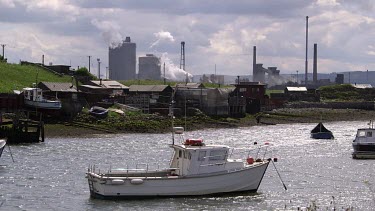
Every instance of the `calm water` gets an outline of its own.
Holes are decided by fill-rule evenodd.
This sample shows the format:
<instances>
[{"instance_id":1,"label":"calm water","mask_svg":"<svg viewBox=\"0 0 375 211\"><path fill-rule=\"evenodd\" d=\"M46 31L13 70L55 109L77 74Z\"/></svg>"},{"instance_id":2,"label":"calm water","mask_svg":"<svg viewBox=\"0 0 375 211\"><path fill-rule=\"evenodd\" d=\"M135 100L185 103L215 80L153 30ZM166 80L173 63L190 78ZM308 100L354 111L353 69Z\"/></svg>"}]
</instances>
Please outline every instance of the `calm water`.
<instances>
[{"instance_id":1,"label":"calm water","mask_svg":"<svg viewBox=\"0 0 375 211\"><path fill-rule=\"evenodd\" d=\"M173 152L168 148L171 138L170 134L131 134L103 136L95 138L61 138L47 139L45 143L37 144L12 146L11 149L15 160L13 164L7 148L0 161L0 210L285 210L295 210L299 207L305 207L314 201L320 209L334 208L341 210L350 206L357 210L373 210L375 206L375 160L352 160L351 155L351 143L358 127L367 127L366 122L333 122L324 125L335 134L335 140L314 140L309 138L309 132L316 124L277 125L234 129L213 129L191 132L187 133L187 137L202 137L206 143L226 144L237 147L251 147L254 141L261 143L268 142L272 144L272 157L276 157L280 160L275 164L289 190L285 191L273 166L269 166L264 179L257 194L244 194L219 197L174 198L122 201L106 201L90 199L85 173L89 164L97 164L102 170L111 167L126 167L126 164L153 162L162 161L166 166Z\"/></svg>"}]
</instances>

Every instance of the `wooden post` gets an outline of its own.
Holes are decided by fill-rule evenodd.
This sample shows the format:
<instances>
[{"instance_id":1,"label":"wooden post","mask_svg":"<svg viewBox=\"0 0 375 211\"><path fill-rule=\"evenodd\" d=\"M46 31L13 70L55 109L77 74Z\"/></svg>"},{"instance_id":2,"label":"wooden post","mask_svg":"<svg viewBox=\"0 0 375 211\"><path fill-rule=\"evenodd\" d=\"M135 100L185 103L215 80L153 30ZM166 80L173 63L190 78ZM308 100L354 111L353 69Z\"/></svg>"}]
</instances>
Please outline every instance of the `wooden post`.
<instances>
[{"instance_id":1,"label":"wooden post","mask_svg":"<svg viewBox=\"0 0 375 211\"><path fill-rule=\"evenodd\" d=\"M44 127L44 123L42 120L40 124L41 130L41 142L44 142L45 138Z\"/></svg>"}]
</instances>

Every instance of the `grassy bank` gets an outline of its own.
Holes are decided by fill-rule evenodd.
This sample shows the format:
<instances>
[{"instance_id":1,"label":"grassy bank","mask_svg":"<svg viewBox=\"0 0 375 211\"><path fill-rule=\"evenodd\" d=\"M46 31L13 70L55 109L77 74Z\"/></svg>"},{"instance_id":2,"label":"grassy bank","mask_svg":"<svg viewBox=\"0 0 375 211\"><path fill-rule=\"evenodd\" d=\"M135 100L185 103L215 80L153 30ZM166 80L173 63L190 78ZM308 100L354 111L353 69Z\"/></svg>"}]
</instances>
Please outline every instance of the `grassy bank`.
<instances>
[{"instance_id":1,"label":"grassy bank","mask_svg":"<svg viewBox=\"0 0 375 211\"><path fill-rule=\"evenodd\" d=\"M38 67L29 65L22 65L16 64L0 63L0 71L1 75L0 80L0 93L9 93L15 90L20 90L25 87L29 87L33 84L41 81L62 82L71 82L71 76L64 76L60 77L48 71Z\"/></svg>"}]
</instances>

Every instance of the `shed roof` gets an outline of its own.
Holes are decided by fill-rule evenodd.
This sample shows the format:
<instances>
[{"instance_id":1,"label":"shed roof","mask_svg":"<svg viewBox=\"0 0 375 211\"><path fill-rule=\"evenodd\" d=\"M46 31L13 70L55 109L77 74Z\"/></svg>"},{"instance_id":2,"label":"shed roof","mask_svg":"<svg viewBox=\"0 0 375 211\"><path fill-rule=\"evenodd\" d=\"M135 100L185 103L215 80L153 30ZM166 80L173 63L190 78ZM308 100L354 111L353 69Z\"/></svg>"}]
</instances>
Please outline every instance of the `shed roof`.
<instances>
[{"instance_id":1,"label":"shed roof","mask_svg":"<svg viewBox=\"0 0 375 211\"><path fill-rule=\"evenodd\" d=\"M286 90L290 92L307 92L307 88L305 87L286 87Z\"/></svg>"},{"instance_id":2,"label":"shed roof","mask_svg":"<svg viewBox=\"0 0 375 211\"><path fill-rule=\"evenodd\" d=\"M161 92L165 90L170 85L132 85L129 87L129 91L132 92Z\"/></svg>"},{"instance_id":3,"label":"shed roof","mask_svg":"<svg viewBox=\"0 0 375 211\"><path fill-rule=\"evenodd\" d=\"M181 88L204 88L206 87L202 84L204 83L179 83L181 84L176 84L176 87Z\"/></svg>"},{"instance_id":4,"label":"shed roof","mask_svg":"<svg viewBox=\"0 0 375 211\"><path fill-rule=\"evenodd\" d=\"M370 84L351 84L352 86L359 89L372 88L372 85Z\"/></svg>"},{"instance_id":5,"label":"shed roof","mask_svg":"<svg viewBox=\"0 0 375 211\"><path fill-rule=\"evenodd\" d=\"M61 82L41 82L38 84L42 84L47 87L50 91L59 92L77 92L77 91L76 87L71 84L73 83Z\"/></svg>"},{"instance_id":6,"label":"shed roof","mask_svg":"<svg viewBox=\"0 0 375 211\"><path fill-rule=\"evenodd\" d=\"M109 80L110 81L104 80L100 81L102 82L98 81L90 81L94 84L98 86L105 87L103 88L116 89L129 89L129 87L122 84L117 81Z\"/></svg>"}]
</instances>

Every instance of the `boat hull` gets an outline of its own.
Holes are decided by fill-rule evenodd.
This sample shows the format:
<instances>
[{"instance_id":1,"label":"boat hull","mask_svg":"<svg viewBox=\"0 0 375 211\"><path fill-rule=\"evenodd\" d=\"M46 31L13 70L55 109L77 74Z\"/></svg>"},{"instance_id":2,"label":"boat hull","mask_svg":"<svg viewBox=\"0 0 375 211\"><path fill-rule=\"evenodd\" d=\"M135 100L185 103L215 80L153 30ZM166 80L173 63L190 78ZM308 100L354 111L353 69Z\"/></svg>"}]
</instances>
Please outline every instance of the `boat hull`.
<instances>
[{"instance_id":1,"label":"boat hull","mask_svg":"<svg viewBox=\"0 0 375 211\"><path fill-rule=\"evenodd\" d=\"M240 170L222 173L206 175L186 177L171 176L163 177L139 177L135 178L131 177L109 177L101 176L91 172L87 173L91 196L95 198L132 198L155 197L167 197L190 196L210 195L240 192L256 192L262 180L269 163L267 160L244 168Z\"/></svg>"},{"instance_id":2,"label":"boat hull","mask_svg":"<svg viewBox=\"0 0 375 211\"><path fill-rule=\"evenodd\" d=\"M50 110L57 110L61 109L61 102L59 101L37 101L25 100L24 102L26 106L36 108Z\"/></svg>"},{"instance_id":3,"label":"boat hull","mask_svg":"<svg viewBox=\"0 0 375 211\"><path fill-rule=\"evenodd\" d=\"M333 132L320 132L316 133L311 133L311 138L318 139L333 139L334 137L332 133Z\"/></svg>"},{"instance_id":4,"label":"boat hull","mask_svg":"<svg viewBox=\"0 0 375 211\"><path fill-rule=\"evenodd\" d=\"M360 159L375 159L375 143L353 143L352 145L354 150L352 154L353 158Z\"/></svg>"}]
</instances>

